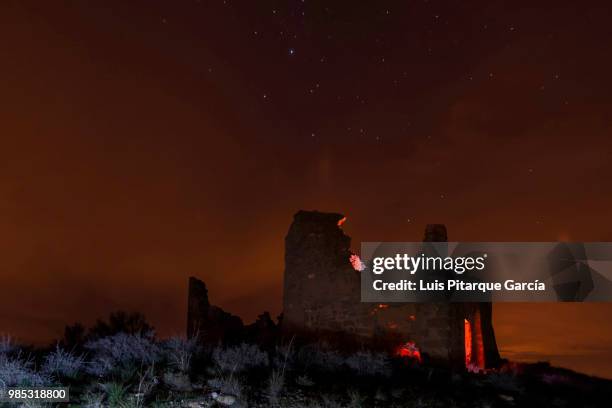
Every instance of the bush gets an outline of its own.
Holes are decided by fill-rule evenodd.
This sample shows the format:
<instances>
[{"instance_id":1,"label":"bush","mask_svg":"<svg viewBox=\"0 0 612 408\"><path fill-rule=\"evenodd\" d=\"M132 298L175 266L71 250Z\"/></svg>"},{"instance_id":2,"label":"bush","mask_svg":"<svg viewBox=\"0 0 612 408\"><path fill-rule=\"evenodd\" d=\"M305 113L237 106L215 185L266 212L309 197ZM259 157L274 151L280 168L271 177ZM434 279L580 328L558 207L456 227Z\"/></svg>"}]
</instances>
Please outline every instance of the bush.
<instances>
[{"instance_id":1,"label":"bush","mask_svg":"<svg viewBox=\"0 0 612 408\"><path fill-rule=\"evenodd\" d=\"M106 395L107 401L110 407L118 407L127 404L127 387L119 383L111 382L102 385Z\"/></svg>"},{"instance_id":2,"label":"bush","mask_svg":"<svg viewBox=\"0 0 612 408\"><path fill-rule=\"evenodd\" d=\"M343 404L339 403L336 397L334 397L326 395L322 395L323 405L326 408L343 408Z\"/></svg>"},{"instance_id":3,"label":"bush","mask_svg":"<svg viewBox=\"0 0 612 408\"><path fill-rule=\"evenodd\" d=\"M172 337L162 343L162 347L167 360L170 366L183 373L189 372L192 360L199 350L199 347L196 338L185 339L180 337Z\"/></svg>"},{"instance_id":4,"label":"bush","mask_svg":"<svg viewBox=\"0 0 612 408\"><path fill-rule=\"evenodd\" d=\"M285 383L284 372L279 370L272 370L271 376L268 381L268 386L267 395L269 403L273 406L278 405L280 395Z\"/></svg>"},{"instance_id":5,"label":"bush","mask_svg":"<svg viewBox=\"0 0 612 408\"><path fill-rule=\"evenodd\" d=\"M212 357L214 362L222 371L229 372L242 372L249 368L262 367L267 367L269 364L269 360L267 352L263 351L257 346L244 343L238 346L225 348L217 347L213 350Z\"/></svg>"},{"instance_id":6,"label":"bush","mask_svg":"<svg viewBox=\"0 0 612 408\"><path fill-rule=\"evenodd\" d=\"M87 336L89 339L93 339L116 335L117 334L123 333L142 336L151 336L154 332L154 328L147 322L145 317L143 314L136 312L129 313L124 311L117 311L111 313L109 316L108 322L101 320L97 320L94 326L90 328Z\"/></svg>"},{"instance_id":7,"label":"bush","mask_svg":"<svg viewBox=\"0 0 612 408\"><path fill-rule=\"evenodd\" d=\"M49 379L35 372L32 368L33 365L31 360L20 358L22 356L10 357L5 354L0 354L0 380L1 384L8 387L25 386L42 386L47 385L50 383Z\"/></svg>"},{"instance_id":8,"label":"bush","mask_svg":"<svg viewBox=\"0 0 612 408\"><path fill-rule=\"evenodd\" d=\"M351 408L361 408L365 406L365 398L356 390L349 390L348 392L349 402L348 407Z\"/></svg>"},{"instance_id":9,"label":"bush","mask_svg":"<svg viewBox=\"0 0 612 408\"><path fill-rule=\"evenodd\" d=\"M116 371L123 372L135 371L143 365L150 365L159 361L161 357L161 351L158 345L150 338L145 336L120 333L115 335L99 339L86 343L85 348L92 353L92 359L89 363L87 369L90 374L102 377L106 376Z\"/></svg>"},{"instance_id":10,"label":"bush","mask_svg":"<svg viewBox=\"0 0 612 408\"><path fill-rule=\"evenodd\" d=\"M74 354L64 350L57 345L56 350L46 355L41 370L44 374L55 377L56 379L65 378L75 379L80 373L84 366L84 360L83 356Z\"/></svg>"},{"instance_id":11,"label":"bush","mask_svg":"<svg viewBox=\"0 0 612 408\"><path fill-rule=\"evenodd\" d=\"M299 376L295 379L296 384L303 387L311 387L315 385L315 383L308 375L304 374Z\"/></svg>"},{"instance_id":12,"label":"bush","mask_svg":"<svg viewBox=\"0 0 612 408\"><path fill-rule=\"evenodd\" d=\"M324 371L339 371L343 368L345 359L343 357L337 350L328 350L322 349L318 344L313 344L302 347L296 354L296 359L298 363L305 371L312 367L316 369Z\"/></svg>"},{"instance_id":13,"label":"bush","mask_svg":"<svg viewBox=\"0 0 612 408\"><path fill-rule=\"evenodd\" d=\"M391 368L390 361L387 355L383 353L376 353L369 351L360 351L351 355L346 359L345 363L348 367L359 375L368 376L384 376L386 377L391 375Z\"/></svg>"},{"instance_id":14,"label":"bush","mask_svg":"<svg viewBox=\"0 0 612 408\"><path fill-rule=\"evenodd\" d=\"M103 408L104 406L103 402L104 398L104 394L102 393L90 392L83 396L83 407L86 408Z\"/></svg>"},{"instance_id":15,"label":"bush","mask_svg":"<svg viewBox=\"0 0 612 408\"><path fill-rule=\"evenodd\" d=\"M242 399L244 391L244 386L240 380L231 375L211 379L207 381L208 386L224 394L228 394L236 396L238 399Z\"/></svg>"},{"instance_id":16,"label":"bush","mask_svg":"<svg viewBox=\"0 0 612 408\"><path fill-rule=\"evenodd\" d=\"M486 375L485 382L489 384L496 389L502 391L510 392L514 392L518 393L523 392L523 388L520 383L519 379L515 376L510 374L504 373L499 373L493 372Z\"/></svg>"}]
</instances>

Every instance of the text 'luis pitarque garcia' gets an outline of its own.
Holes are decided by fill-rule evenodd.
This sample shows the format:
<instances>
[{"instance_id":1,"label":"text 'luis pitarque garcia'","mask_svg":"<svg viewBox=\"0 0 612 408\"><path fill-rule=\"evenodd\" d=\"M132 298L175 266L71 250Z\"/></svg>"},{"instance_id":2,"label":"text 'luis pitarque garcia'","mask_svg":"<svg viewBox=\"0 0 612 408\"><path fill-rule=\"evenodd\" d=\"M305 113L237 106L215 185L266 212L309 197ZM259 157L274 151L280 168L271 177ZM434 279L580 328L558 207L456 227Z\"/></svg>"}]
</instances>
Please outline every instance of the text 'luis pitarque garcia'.
<instances>
[{"instance_id":1,"label":"text 'luis pitarque garcia'","mask_svg":"<svg viewBox=\"0 0 612 408\"><path fill-rule=\"evenodd\" d=\"M500 282L468 282L460 280L455 280L441 281L437 280L431 281L420 280L417 282L404 279L396 282L385 282L381 280L375 280L373 283L374 290L379 291L447 291L472 291L489 292L506 290L509 291L543 291L547 289L544 283L538 280L527 282L519 282L512 280L507 280L502 283Z\"/></svg>"}]
</instances>

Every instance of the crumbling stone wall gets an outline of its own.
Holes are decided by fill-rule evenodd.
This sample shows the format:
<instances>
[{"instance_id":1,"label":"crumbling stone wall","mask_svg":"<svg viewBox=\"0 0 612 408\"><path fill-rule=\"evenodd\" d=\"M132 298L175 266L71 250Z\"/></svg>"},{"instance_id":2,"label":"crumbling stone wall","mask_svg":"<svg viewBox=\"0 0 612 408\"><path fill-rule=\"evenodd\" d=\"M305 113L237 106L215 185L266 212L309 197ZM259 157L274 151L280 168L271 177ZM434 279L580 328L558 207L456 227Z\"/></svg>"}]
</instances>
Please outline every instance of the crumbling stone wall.
<instances>
[{"instance_id":1,"label":"crumbling stone wall","mask_svg":"<svg viewBox=\"0 0 612 408\"><path fill-rule=\"evenodd\" d=\"M236 339L241 337L244 328L242 320L238 317L226 312L220 308L210 304L208 296L208 291L204 282L194 277L189 277L187 321L187 338L198 337L201 342L213 344L230 340Z\"/></svg>"},{"instance_id":2,"label":"crumbling stone wall","mask_svg":"<svg viewBox=\"0 0 612 408\"><path fill-rule=\"evenodd\" d=\"M348 337L355 341L385 343L398 346L406 342L414 342L423 355L434 361L455 365L465 365L465 319L473 319L473 314L478 310L482 330L478 330L482 337L487 366L496 365L499 358L492 327L490 304L412 303L371 304L360 302L360 273L353 268L350 262L351 253L350 249L351 239L341 229L340 224L344 218L343 214L299 211L295 216L285 240L285 260L283 314L283 328L284 332L309 333L329 339L333 333L344 339ZM448 240L445 225L433 224L426 227L424 242L444 242Z\"/></svg>"},{"instance_id":3,"label":"crumbling stone wall","mask_svg":"<svg viewBox=\"0 0 612 408\"><path fill-rule=\"evenodd\" d=\"M268 312L264 312L257 317L256 321L245 326L240 318L225 311L219 307L210 304L206 284L201 280L195 277L190 277L188 288L187 327L187 338L197 338L202 344L237 344L243 342L255 343L263 347L272 347L277 344L279 331L278 323L274 322Z\"/></svg>"},{"instance_id":4,"label":"crumbling stone wall","mask_svg":"<svg viewBox=\"0 0 612 408\"><path fill-rule=\"evenodd\" d=\"M359 315L367 313L367 305L360 304L360 285L359 276L350 263L350 239L337 224L344 218L339 214L330 214L302 211L297 214L286 238L283 323L285 327L323 331L341 331L363 335L370 335L371 325L362 319L355 318L356 311Z\"/></svg>"}]
</instances>

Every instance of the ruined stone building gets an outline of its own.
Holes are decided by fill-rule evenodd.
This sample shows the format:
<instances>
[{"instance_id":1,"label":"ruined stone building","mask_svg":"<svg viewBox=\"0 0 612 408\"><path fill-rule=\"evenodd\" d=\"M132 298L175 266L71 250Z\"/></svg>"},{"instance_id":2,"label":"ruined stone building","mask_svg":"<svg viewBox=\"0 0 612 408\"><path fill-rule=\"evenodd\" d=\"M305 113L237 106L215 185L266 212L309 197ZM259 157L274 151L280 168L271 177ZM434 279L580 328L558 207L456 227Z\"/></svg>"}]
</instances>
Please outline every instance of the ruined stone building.
<instances>
[{"instance_id":1,"label":"ruined stone building","mask_svg":"<svg viewBox=\"0 0 612 408\"><path fill-rule=\"evenodd\" d=\"M397 303L383 304L361 303L360 298L360 272L351 264L358 261L350 249L351 238L344 233L341 226L345 218L342 214L301 211L296 214L286 237L283 312L283 331L329 339L349 339L355 342L377 344L392 347L400 354L447 365L483 368L495 366L500 361L492 324L492 305L488 303ZM448 241L445 225L427 225L424 241L429 242Z\"/></svg>"},{"instance_id":2,"label":"ruined stone building","mask_svg":"<svg viewBox=\"0 0 612 408\"><path fill-rule=\"evenodd\" d=\"M187 338L198 338L200 343L212 345L223 344L234 344L244 342L254 343L266 347L274 346L278 339L278 325L273 320L268 312L264 312L257 317L256 321L248 325L244 325L241 318L225 311L219 307L211 304L209 300L206 284L201 280L195 277L190 277L188 288L187 321Z\"/></svg>"},{"instance_id":3,"label":"ruined stone building","mask_svg":"<svg viewBox=\"0 0 612 408\"><path fill-rule=\"evenodd\" d=\"M492 305L488 303L407 303L374 304L361 302L361 288L360 273L354 265L360 260L350 251L351 239L340 228L345 219L341 214L301 211L296 214L286 237L282 332L306 339L310 337L316 341L337 342L339 346L377 347L389 349L402 355L433 363L482 369L497 365L499 357L492 324ZM260 315L255 323L245 326L240 318L210 304L206 284L193 276L189 281L187 328L188 337L198 336L204 343L251 341L263 344L272 344L277 341L278 327L267 312ZM427 225L424 242L447 242L446 228L442 225Z\"/></svg>"}]
</instances>

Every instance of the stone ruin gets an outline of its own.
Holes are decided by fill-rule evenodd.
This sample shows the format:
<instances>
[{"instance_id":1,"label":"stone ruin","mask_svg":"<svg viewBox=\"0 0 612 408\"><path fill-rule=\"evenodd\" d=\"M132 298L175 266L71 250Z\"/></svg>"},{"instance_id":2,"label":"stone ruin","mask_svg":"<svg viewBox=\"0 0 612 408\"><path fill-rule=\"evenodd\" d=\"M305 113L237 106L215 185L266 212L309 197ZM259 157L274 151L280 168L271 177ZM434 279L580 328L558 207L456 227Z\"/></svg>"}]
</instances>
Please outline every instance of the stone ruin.
<instances>
[{"instance_id":1,"label":"stone ruin","mask_svg":"<svg viewBox=\"0 0 612 408\"><path fill-rule=\"evenodd\" d=\"M266 346L273 345L276 341L279 333L278 326L272 319L268 312L261 313L253 324L244 325L242 319L225 311L219 307L210 304L208 296L208 290L204 282L194 277L189 277L187 317L187 338L197 337L200 342L205 344L234 343L246 341Z\"/></svg>"},{"instance_id":2,"label":"stone ruin","mask_svg":"<svg viewBox=\"0 0 612 408\"><path fill-rule=\"evenodd\" d=\"M397 303L383 304L361 303L360 298L360 273L352 264L357 259L350 249L351 238L344 233L341 226L346 218L340 214L311 211L298 211L286 237L283 312L283 331L345 344L391 348L398 354L427 360L431 363L480 369L496 366L500 360L492 324L492 305L488 303ZM434 224L426 226L424 242L447 242L447 232L444 225Z\"/></svg>"},{"instance_id":3,"label":"stone ruin","mask_svg":"<svg viewBox=\"0 0 612 408\"><path fill-rule=\"evenodd\" d=\"M340 228L346 217L340 214L311 211L298 211L285 239L285 259L283 313L278 324L274 323L267 312L259 316L255 323L245 326L240 318L232 315L209 303L208 291L203 281L193 277L189 279L187 337L198 336L202 342L211 344L244 341L252 341L264 345L273 345L281 334L303 340L324 341L343 348L358 347L383 348L403 356L411 357L428 363L479 370L496 366L500 360L492 324L492 305L488 303L398 303L382 304L362 303L360 297L360 276L353 264L357 258L350 250L351 238ZM444 242L448 240L445 225L433 224L426 227L424 242Z\"/></svg>"}]
</instances>

